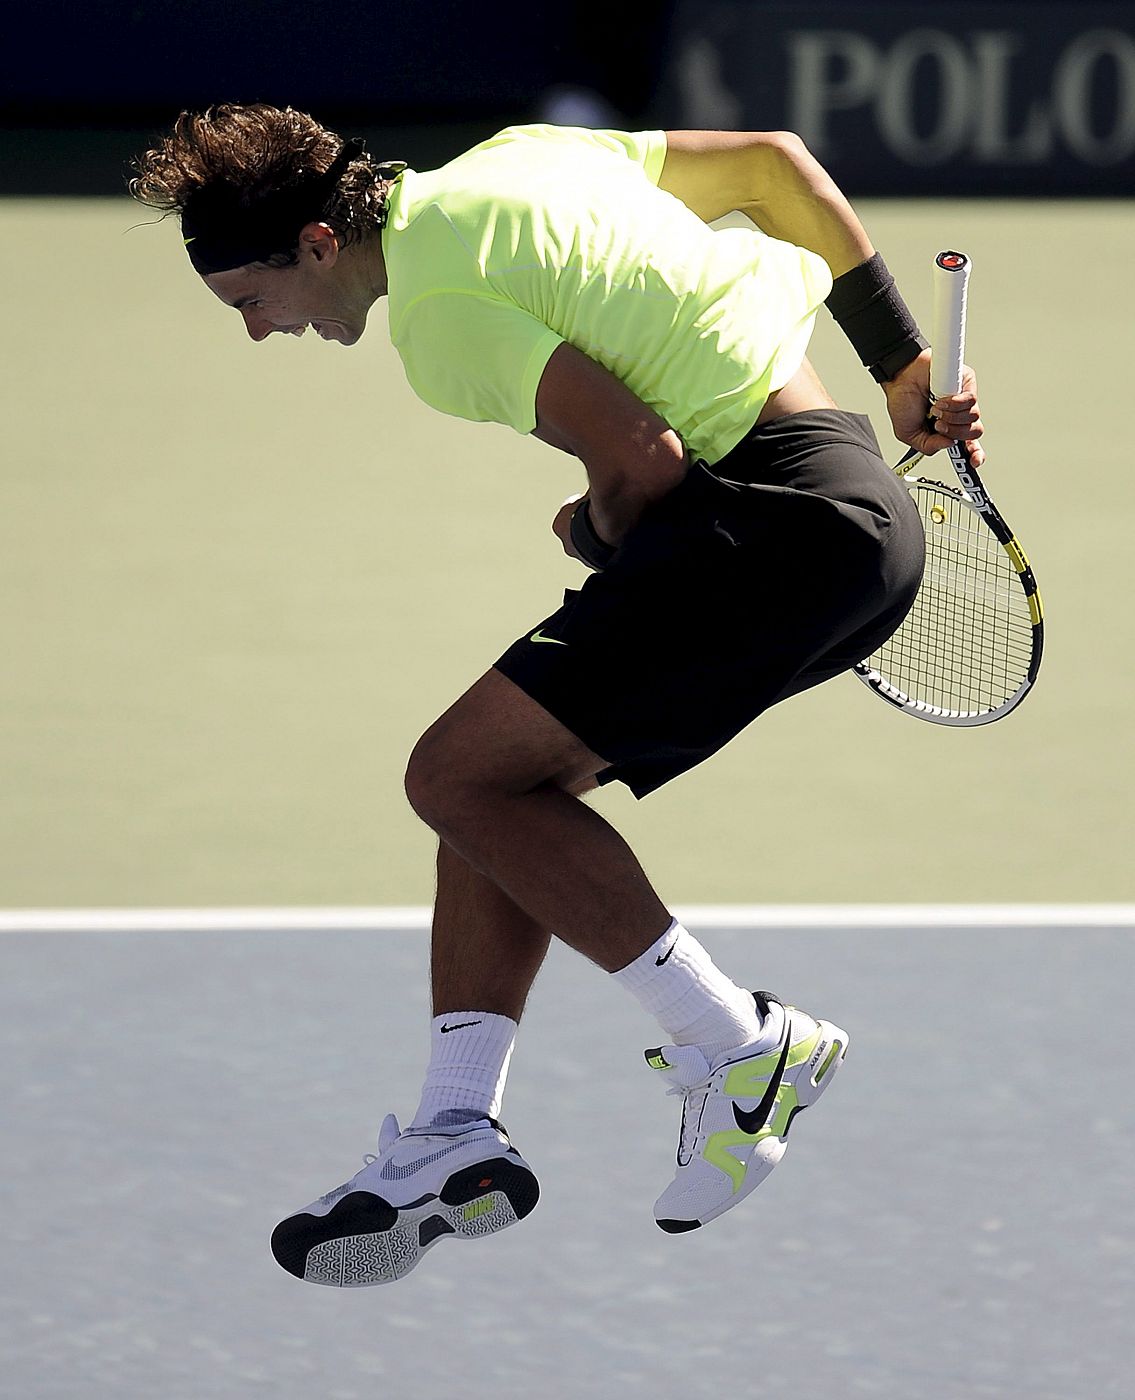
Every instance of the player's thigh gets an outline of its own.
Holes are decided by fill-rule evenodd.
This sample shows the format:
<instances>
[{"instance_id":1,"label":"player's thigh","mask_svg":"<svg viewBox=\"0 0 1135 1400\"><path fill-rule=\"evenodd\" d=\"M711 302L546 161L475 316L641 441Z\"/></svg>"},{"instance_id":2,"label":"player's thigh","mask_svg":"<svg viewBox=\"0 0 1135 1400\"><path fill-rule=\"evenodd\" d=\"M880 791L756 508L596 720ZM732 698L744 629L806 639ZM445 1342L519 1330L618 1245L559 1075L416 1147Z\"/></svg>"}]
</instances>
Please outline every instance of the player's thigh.
<instances>
[{"instance_id":1,"label":"player's thigh","mask_svg":"<svg viewBox=\"0 0 1135 1400\"><path fill-rule=\"evenodd\" d=\"M594 775L607 766L606 760L591 751L575 734L505 675L492 668L432 724L415 746L407 767L406 786L411 802L418 809L457 789L487 788L519 794L548 783L578 793L593 785Z\"/></svg>"},{"instance_id":2,"label":"player's thigh","mask_svg":"<svg viewBox=\"0 0 1135 1400\"><path fill-rule=\"evenodd\" d=\"M721 487L706 510L695 492L686 492L682 511L655 512L606 572L588 579L581 590L568 594L562 607L515 642L496 663L530 698L580 740L591 755L601 755L617 773L625 763L663 755L692 755L712 749L762 709L827 641L831 630L813 602L818 577L816 569L791 549L784 558L785 535L774 518L746 507L742 521L732 509L736 497ZM840 607L848 595L843 587L835 590Z\"/></svg>"}]
</instances>

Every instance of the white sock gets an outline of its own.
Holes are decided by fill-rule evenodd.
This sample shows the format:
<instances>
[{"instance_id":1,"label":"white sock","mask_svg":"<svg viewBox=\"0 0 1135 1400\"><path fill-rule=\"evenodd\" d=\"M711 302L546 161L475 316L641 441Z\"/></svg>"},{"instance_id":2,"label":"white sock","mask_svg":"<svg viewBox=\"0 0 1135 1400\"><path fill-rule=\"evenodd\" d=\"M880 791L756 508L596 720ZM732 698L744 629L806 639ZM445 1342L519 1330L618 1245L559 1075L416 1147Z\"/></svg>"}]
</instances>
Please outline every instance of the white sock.
<instances>
[{"instance_id":1,"label":"white sock","mask_svg":"<svg viewBox=\"0 0 1135 1400\"><path fill-rule=\"evenodd\" d=\"M499 1115L507 1071L518 1026L516 1022L506 1016L480 1011L454 1011L433 1019L431 1026L431 1056L419 1105L410 1127L419 1131L431 1125L450 1126Z\"/></svg>"},{"instance_id":2,"label":"white sock","mask_svg":"<svg viewBox=\"0 0 1135 1400\"><path fill-rule=\"evenodd\" d=\"M675 919L661 938L631 963L611 975L636 996L643 1008L654 1016L675 1045L697 1044L711 1061L725 1052L761 1038L762 1020L751 992L737 986L715 966L704 947Z\"/></svg>"}]
</instances>

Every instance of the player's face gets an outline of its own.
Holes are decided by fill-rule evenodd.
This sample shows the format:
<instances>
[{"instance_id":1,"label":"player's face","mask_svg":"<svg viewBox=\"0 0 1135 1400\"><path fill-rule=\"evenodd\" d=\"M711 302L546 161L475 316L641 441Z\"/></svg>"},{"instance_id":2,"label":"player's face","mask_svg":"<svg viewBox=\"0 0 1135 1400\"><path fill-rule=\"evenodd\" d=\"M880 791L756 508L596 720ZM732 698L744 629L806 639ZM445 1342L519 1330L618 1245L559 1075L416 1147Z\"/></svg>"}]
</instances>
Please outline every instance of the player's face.
<instances>
[{"instance_id":1,"label":"player's face","mask_svg":"<svg viewBox=\"0 0 1135 1400\"><path fill-rule=\"evenodd\" d=\"M310 327L322 338L350 346L358 341L365 328L370 301L362 297L339 247L313 246L301 238L298 263L284 268L244 267L203 276L203 281L223 303L241 312L249 336L258 343L274 332L302 335Z\"/></svg>"}]
</instances>

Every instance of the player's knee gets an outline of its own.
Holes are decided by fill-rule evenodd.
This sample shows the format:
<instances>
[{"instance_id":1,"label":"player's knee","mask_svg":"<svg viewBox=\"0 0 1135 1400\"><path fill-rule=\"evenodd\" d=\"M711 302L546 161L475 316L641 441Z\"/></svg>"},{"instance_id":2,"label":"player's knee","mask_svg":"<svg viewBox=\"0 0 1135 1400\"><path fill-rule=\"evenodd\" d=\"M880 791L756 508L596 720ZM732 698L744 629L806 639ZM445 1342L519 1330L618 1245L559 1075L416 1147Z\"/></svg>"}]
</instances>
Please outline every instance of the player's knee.
<instances>
[{"instance_id":1,"label":"player's knee","mask_svg":"<svg viewBox=\"0 0 1135 1400\"><path fill-rule=\"evenodd\" d=\"M428 825L437 831L441 830L446 809L451 805L455 791L454 776L454 757L446 752L447 747L430 729L416 744L408 761L404 781L406 796L415 813Z\"/></svg>"},{"instance_id":2,"label":"player's knee","mask_svg":"<svg viewBox=\"0 0 1135 1400\"><path fill-rule=\"evenodd\" d=\"M457 835L466 823L478 820L477 814L490 789L478 752L443 716L417 742L408 761L404 781L406 795L415 813L440 836Z\"/></svg>"}]
</instances>

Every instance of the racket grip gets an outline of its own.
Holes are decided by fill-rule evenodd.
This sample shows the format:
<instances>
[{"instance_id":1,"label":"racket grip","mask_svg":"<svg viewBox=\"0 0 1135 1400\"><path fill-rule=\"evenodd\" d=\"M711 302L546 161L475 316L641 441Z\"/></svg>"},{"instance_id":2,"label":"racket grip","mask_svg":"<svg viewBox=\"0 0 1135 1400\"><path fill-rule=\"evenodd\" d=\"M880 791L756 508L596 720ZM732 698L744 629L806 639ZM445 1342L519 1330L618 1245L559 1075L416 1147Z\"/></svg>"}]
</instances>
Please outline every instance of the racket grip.
<instances>
[{"instance_id":1,"label":"racket grip","mask_svg":"<svg viewBox=\"0 0 1135 1400\"><path fill-rule=\"evenodd\" d=\"M933 278L933 328L931 370L931 392L935 398L956 393L961 389L964 357L968 284L972 264L966 254L953 251L942 251L935 259Z\"/></svg>"}]
</instances>

